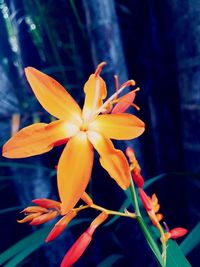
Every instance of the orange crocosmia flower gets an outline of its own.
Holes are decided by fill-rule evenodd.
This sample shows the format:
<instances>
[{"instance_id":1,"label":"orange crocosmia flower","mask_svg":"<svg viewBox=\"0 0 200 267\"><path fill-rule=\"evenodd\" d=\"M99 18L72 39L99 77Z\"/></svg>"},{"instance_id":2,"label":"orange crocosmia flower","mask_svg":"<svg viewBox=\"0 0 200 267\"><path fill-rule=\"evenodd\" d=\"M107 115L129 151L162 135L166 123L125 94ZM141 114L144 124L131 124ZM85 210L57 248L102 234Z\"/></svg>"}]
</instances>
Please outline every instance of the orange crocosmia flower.
<instances>
[{"instance_id":1,"label":"orange crocosmia flower","mask_svg":"<svg viewBox=\"0 0 200 267\"><path fill-rule=\"evenodd\" d=\"M61 209L63 215L73 208L83 194L89 181L93 164L93 146L100 155L100 162L103 167L118 184L123 189L127 189L130 183L129 170L128 163L122 151L115 149L110 139L125 140L135 138L141 135L144 130L144 123L134 115L128 114L101 114L107 104L115 98L116 93L103 103L107 93L105 81L100 76L101 69L105 64L105 62L99 64L94 74L90 76L84 87L85 100L82 112L77 102L71 96L59 83L49 76L31 67L27 67L25 70L26 77L35 95L42 106L52 115L59 119L48 124L44 123L36 123L22 129L13 136L3 147L3 156L10 158L23 158L44 153L49 151L55 146L67 140L67 144L58 162L58 170L57 179L58 189L61 201ZM125 86L118 90L119 94Z\"/></svg>"}]
</instances>

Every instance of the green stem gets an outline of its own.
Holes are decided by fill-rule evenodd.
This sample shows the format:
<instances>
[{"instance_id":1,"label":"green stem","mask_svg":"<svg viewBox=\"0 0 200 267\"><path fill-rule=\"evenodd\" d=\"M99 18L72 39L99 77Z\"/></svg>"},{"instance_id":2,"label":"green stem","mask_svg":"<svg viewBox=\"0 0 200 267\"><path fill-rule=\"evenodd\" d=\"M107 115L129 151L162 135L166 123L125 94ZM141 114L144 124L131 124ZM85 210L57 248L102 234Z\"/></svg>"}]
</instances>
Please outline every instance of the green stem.
<instances>
[{"instance_id":1,"label":"green stem","mask_svg":"<svg viewBox=\"0 0 200 267\"><path fill-rule=\"evenodd\" d=\"M89 207L91 208L102 211L104 211L108 214L111 215L115 215L120 216L127 217L135 219L137 218L136 214L132 213L124 213L112 210L106 209L102 207L95 204L93 204Z\"/></svg>"},{"instance_id":2,"label":"green stem","mask_svg":"<svg viewBox=\"0 0 200 267\"><path fill-rule=\"evenodd\" d=\"M133 200L133 204L135 209L136 215L141 217L141 215L137 199L135 188L132 178L131 176L131 180L130 187L131 193Z\"/></svg>"},{"instance_id":3,"label":"green stem","mask_svg":"<svg viewBox=\"0 0 200 267\"><path fill-rule=\"evenodd\" d=\"M139 207L136 193L133 181L131 176L131 179L130 188L133 200L133 203L137 217L136 218L143 233L151 249L156 257L158 262L161 267L164 267L164 262L163 264L162 256L158 247L156 243L152 237L151 233L149 232L148 228L141 215Z\"/></svg>"}]
</instances>

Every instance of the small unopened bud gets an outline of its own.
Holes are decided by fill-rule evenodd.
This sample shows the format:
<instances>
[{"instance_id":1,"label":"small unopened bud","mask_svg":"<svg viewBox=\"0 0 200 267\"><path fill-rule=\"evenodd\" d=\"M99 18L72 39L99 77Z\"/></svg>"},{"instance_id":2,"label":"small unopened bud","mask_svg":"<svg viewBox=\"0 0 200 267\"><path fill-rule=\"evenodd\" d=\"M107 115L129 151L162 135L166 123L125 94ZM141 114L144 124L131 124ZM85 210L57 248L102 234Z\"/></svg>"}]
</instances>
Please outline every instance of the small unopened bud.
<instances>
[{"instance_id":1,"label":"small unopened bud","mask_svg":"<svg viewBox=\"0 0 200 267\"><path fill-rule=\"evenodd\" d=\"M170 230L169 234L170 232L170 238L172 239L176 239L185 235L186 233L187 235L188 230L184 228L178 227L176 228L175 228L171 230Z\"/></svg>"},{"instance_id":2,"label":"small unopened bud","mask_svg":"<svg viewBox=\"0 0 200 267\"><path fill-rule=\"evenodd\" d=\"M144 207L147 211L151 211L152 209L152 202L151 198L147 195L143 189L139 188L138 190L140 198Z\"/></svg>"},{"instance_id":3,"label":"small unopened bud","mask_svg":"<svg viewBox=\"0 0 200 267\"><path fill-rule=\"evenodd\" d=\"M58 237L64 230L70 222L77 214L75 211L72 210L70 211L57 222L47 237L45 241L46 243L51 241Z\"/></svg>"},{"instance_id":4,"label":"small unopened bud","mask_svg":"<svg viewBox=\"0 0 200 267\"><path fill-rule=\"evenodd\" d=\"M90 227L77 239L77 240L68 251L64 257L61 264L61 267L70 267L79 259L86 249L90 243L92 239L92 235L89 233Z\"/></svg>"},{"instance_id":5,"label":"small unopened bud","mask_svg":"<svg viewBox=\"0 0 200 267\"><path fill-rule=\"evenodd\" d=\"M30 223L30 225L39 225L51 220L57 217L58 216L58 212L56 211L51 211L45 214L43 214L33 219Z\"/></svg>"},{"instance_id":6,"label":"small unopened bud","mask_svg":"<svg viewBox=\"0 0 200 267\"><path fill-rule=\"evenodd\" d=\"M42 207L49 209L60 209L61 203L57 201L49 199L43 198L41 199L36 199L32 200L33 203Z\"/></svg>"}]
</instances>

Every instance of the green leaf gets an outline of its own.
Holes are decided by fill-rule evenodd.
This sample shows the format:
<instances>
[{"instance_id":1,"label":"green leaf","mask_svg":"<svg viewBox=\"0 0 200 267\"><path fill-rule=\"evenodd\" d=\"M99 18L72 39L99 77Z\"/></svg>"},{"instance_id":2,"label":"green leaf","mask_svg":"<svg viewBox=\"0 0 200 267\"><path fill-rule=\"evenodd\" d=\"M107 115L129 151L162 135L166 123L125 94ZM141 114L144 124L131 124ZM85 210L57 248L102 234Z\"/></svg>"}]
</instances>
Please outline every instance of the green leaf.
<instances>
[{"instance_id":1,"label":"green leaf","mask_svg":"<svg viewBox=\"0 0 200 267\"><path fill-rule=\"evenodd\" d=\"M200 223L198 223L193 229L185 238L181 244L180 247L182 250L184 254L184 255L188 255L200 242Z\"/></svg>"},{"instance_id":2,"label":"green leaf","mask_svg":"<svg viewBox=\"0 0 200 267\"><path fill-rule=\"evenodd\" d=\"M5 213L14 211L23 209L25 207L23 206L14 206L16 207L12 207L0 210L0 215Z\"/></svg>"},{"instance_id":3,"label":"green leaf","mask_svg":"<svg viewBox=\"0 0 200 267\"><path fill-rule=\"evenodd\" d=\"M142 217L138 216L137 219L139 223L140 227L143 232L146 239L152 251L156 257L157 260L160 265L161 266L163 267L164 265L161 255L160 251L156 242L155 243L156 238L152 235L152 233L149 228L145 222Z\"/></svg>"},{"instance_id":4,"label":"green leaf","mask_svg":"<svg viewBox=\"0 0 200 267\"><path fill-rule=\"evenodd\" d=\"M185 257L183 253L180 248L175 241L171 240L168 241L167 256L167 263L166 267L192 267L191 265Z\"/></svg>"},{"instance_id":5,"label":"green leaf","mask_svg":"<svg viewBox=\"0 0 200 267\"><path fill-rule=\"evenodd\" d=\"M44 227L42 229L38 230L26 237L21 240L12 246L2 253L0 255L0 266L2 266L2 263L4 267L13 267L17 266L21 262L28 256L42 245L44 244L44 241L49 232L52 228L52 225ZM77 219L79 220L72 221L67 229L68 229L73 226L77 225L81 223L91 221L88 219ZM6 264L4 263L7 262Z\"/></svg>"},{"instance_id":6,"label":"green leaf","mask_svg":"<svg viewBox=\"0 0 200 267\"><path fill-rule=\"evenodd\" d=\"M27 254L27 248L32 248L32 252L41 246L44 242L44 240L48 233L52 227L53 226L48 226L36 231L28 236L24 238L12 246L2 253L0 255L0 265L4 264L4 263L17 254L23 252L25 249L25 254L28 255L31 253Z\"/></svg>"},{"instance_id":7,"label":"green leaf","mask_svg":"<svg viewBox=\"0 0 200 267\"><path fill-rule=\"evenodd\" d=\"M115 262L116 262L121 258L123 258L123 255L117 254L113 254L107 257L96 266L99 267L106 267L104 266L108 267L112 267Z\"/></svg>"},{"instance_id":8,"label":"green leaf","mask_svg":"<svg viewBox=\"0 0 200 267\"><path fill-rule=\"evenodd\" d=\"M158 175L151 178L146 181L145 182L144 187L143 185L144 190L146 188L155 182L161 179L162 178L166 177L168 174L167 173L163 173L163 174Z\"/></svg>"},{"instance_id":9,"label":"green leaf","mask_svg":"<svg viewBox=\"0 0 200 267\"><path fill-rule=\"evenodd\" d=\"M191 267L190 263L188 261L184 255L182 251L176 242L172 240L169 240L167 243L167 262L166 267ZM160 238L159 231L152 225L149 226L149 227L152 231L154 238L158 240ZM150 222L149 218L147 217L146 216L145 220Z\"/></svg>"}]
</instances>

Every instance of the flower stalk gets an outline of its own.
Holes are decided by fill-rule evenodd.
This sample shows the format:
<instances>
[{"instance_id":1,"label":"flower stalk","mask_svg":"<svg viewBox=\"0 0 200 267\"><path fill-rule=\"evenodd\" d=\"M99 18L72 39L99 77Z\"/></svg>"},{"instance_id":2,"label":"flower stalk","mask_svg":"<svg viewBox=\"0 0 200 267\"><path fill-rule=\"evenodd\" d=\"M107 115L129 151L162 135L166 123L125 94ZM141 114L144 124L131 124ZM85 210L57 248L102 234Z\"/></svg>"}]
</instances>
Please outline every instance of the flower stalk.
<instances>
[{"instance_id":1,"label":"flower stalk","mask_svg":"<svg viewBox=\"0 0 200 267\"><path fill-rule=\"evenodd\" d=\"M145 222L144 221L140 212L139 206L136 193L135 187L133 182L132 175L131 178L130 189L133 201L133 205L135 209L136 215L136 220L138 221L140 228L142 231L149 245L149 246L153 252L156 257L157 260L159 264L159 266L164 267L165 267L162 257L162 256L159 249L150 232L147 227Z\"/></svg>"}]
</instances>

